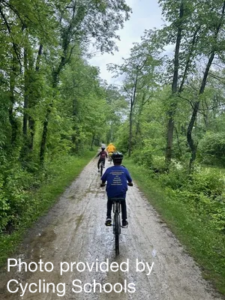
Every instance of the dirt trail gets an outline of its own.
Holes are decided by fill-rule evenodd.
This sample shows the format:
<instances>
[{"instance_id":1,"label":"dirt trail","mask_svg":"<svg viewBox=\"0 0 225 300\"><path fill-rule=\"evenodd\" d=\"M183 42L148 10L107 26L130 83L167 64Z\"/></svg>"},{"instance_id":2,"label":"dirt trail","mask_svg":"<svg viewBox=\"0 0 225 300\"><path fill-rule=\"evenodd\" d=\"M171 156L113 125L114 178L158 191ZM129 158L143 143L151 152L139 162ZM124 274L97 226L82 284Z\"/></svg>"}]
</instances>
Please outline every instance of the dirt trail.
<instances>
[{"instance_id":1,"label":"dirt trail","mask_svg":"<svg viewBox=\"0 0 225 300\"><path fill-rule=\"evenodd\" d=\"M153 209L136 186L130 188L127 197L129 227L122 230L120 241L120 255L115 258L114 249L114 239L111 227L104 227L106 208L106 197L105 190L99 188L100 176L96 169L96 160L92 160L84 169L77 180L68 188L57 203L46 216L42 218L28 234L20 250L21 254L15 257L25 262L38 262L41 258L44 263L52 262L55 269L51 272L32 271L21 272L15 267L9 272L2 270L0 277L0 299L18 299L53 300L60 299L93 300L116 299L123 300L127 299L140 300L219 300L220 298L211 288L209 284L202 279L200 271L191 257L186 254L183 248L166 226L162 223ZM66 272L60 277L59 270L59 262L66 262L99 263L108 261L110 263L115 262L120 263L124 262L128 265L123 264L123 269L116 272L101 272L97 270L80 272L75 269L71 272ZM75 293L72 289L79 291L80 287L75 287L72 283L76 278L85 283L91 283L95 280L103 286L106 283L116 284L116 291L120 290L121 284L124 288L121 293L111 292L99 292L99 286L95 293ZM42 292L33 293L28 291L21 297L21 289L16 293L8 293L6 286L10 279L16 279L18 283L30 285L31 291L35 289L35 284L42 286ZM136 272L136 259L150 266L154 263L150 275L147 275L148 271ZM50 282L55 284L55 293L53 288L43 294L43 285ZM17 286L11 281L9 288L14 292ZM136 291L132 293L130 288L125 286L132 283ZM127 265L130 271L125 273ZM110 285L105 287L108 291ZM86 286L88 291L91 286ZM106 167L110 166L107 161Z\"/></svg>"}]
</instances>

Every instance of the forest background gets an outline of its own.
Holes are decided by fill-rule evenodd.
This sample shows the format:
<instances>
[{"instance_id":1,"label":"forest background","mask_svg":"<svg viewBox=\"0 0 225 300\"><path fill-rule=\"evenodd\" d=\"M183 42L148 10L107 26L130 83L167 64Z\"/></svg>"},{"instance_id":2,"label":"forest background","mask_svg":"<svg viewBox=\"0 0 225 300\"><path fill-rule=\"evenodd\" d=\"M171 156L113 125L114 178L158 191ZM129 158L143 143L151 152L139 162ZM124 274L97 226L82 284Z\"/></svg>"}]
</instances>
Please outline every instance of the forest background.
<instances>
[{"instance_id":1,"label":"forest background","mask_svg":"<svg viewBox=\"0 0 225 300\"><path fill-rule=\"evenodd\" d=\"M122 83L118 86L110 84L100 78L99 69L88 64L90 54L88 50L94 43L96 51L111 53L116 50L117 32L131 15L131 9L124 0L89 0L85 1L75 0L2 0L0 4L0 144L0 204L1 262L13 250L25 228L29 227L36 218L50 207L55 199L95 153L100 143L114 142L119 150L128 156L126 163L136 180L167 223L203 268L204 277L209 278L221 292L225 293L224 281L225 275L225 131L225 75L224 71L225 57L225 1L185 0L159 0L165 22L161 29L146 29L139 43L134 44L128 57L119 65L111 64L107 67ZM169 45L175 50L167 57L165 49Z\"/></svg>"}]
</instances>

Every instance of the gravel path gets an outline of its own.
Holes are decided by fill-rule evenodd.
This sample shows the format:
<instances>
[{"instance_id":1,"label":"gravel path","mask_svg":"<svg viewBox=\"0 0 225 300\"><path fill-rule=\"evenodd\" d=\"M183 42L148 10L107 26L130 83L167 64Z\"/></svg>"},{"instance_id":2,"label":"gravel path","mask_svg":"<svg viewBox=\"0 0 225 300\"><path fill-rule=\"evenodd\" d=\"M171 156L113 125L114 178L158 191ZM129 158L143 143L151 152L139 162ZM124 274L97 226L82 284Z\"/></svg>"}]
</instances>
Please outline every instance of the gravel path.
<instances>
[{"instance_id":1,"label":"gravel path","mask_svg":"<svg viewBox=\"0 0 225 300\"><path fill-rule=\"evenodd\" d=\"M21 299L50 300L62 299L91 300L117 299L122 300L128 299L139 300L217 300L221 299L206 281L202 279L200 271L191 257L188 256L181 245L167 227L159 218L154 210L147 201L136 185L130 188L127 195L128 217L129 227L122 229L122 234L120 238L120 255L115 258L114 245L114 238L111 227L104 227L106 211L106 196L104 188L99 188L100 182L100 176L96 169L96 160L92 160L84 169L80 175L65 192L60 198L58 202L28 233L20 249L20 254L10 260L12 266L9 273L6 267L1 270L0 277L0 299ZM17 262L24 262L20 270L18 265L14 267ZM7 285L11 292L7 292ZM26 288L24 295L22 290ZM106 167L110 166L107 161ZM25 266L29 267L26 272ZM50 272L51 267L55 268ZM38 270L34 272L36 266Z\"/></svg>"}]
</instances>

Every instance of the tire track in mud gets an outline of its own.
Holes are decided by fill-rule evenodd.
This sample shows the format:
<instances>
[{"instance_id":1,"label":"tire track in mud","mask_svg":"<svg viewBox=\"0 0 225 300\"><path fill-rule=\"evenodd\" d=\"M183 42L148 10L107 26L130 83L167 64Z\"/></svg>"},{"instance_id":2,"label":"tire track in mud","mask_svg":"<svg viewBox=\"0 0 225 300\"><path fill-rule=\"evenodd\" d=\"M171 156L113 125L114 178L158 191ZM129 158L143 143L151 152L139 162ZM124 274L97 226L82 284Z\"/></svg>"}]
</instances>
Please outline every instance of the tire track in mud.
<instances>
[{"instance_id":1,"label":"tire track in mud","mask_svg":"<svg viewBox=\"0 0 225 300\"><path fill-rule=\"evenodd\" d=\"M20 258L27 263L41 259L45 262L53 262L55 269L52 273L34 272L18 272L15 267L9 274L3 267L0 276L0 299L12 300L17 299L26 300L30 299L41 300L73 299L80 300L112 300L116 299L123 300L203 300L220 300L221 298L201 276L201 272L191 257L186 254L182 246L175 237L160 219L156 213L136 186L129 188L127 196L128 218L129 224L128 228L122 230L120 238L120 255L115 258L114 247L114 238L111 227L104 227L106 212L106 195L104 189L99 188L100 182L100 176L96 169L97 160L92 160L84 169L79 176L64 193L56 204L46 216L42 217L28 233L15 258ZM7 292L6 286L8 281L13 278L22 283L37 283L39 279L56 284L63 282L67 290L63 297L57 296L57 293L33 293L26 292L23 297ZM71 272L67 272L59 276L59 262L81 262L90 264L94 262L107 262L129 262L129 272L118 271L114 272L87 271L79 272L75 269ZM95 280L102 285L107 283L124 285L125 282L135 284L136 292L132 294L124 290L120 293L113 292L109 293L99 292L98 288L96 293L74 293L72 283L74 279L78 279L85 283L91 283ZM154 264L150 276L144 272L136 272L136 258L140 262ZM107 168L110 163L106 163Z\"/></svg>"}]
</instances>

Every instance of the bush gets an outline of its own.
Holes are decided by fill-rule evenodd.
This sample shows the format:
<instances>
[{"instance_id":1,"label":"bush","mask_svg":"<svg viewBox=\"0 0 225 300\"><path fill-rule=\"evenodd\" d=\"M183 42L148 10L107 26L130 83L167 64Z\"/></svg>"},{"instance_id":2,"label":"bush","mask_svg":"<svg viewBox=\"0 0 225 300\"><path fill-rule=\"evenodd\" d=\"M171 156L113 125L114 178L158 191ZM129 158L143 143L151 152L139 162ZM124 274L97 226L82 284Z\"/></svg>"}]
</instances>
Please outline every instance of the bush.
<instances>
[{"instance_id":1,"label":"bush","mask_svg":"<svg viewBox=\"0 0 225 300\"><path fill-rule=\"evenodd\" d=\"M202 162L208 164L225 165L225 133L207 133L204 138L200 141L199 146L199 157Z\"/></svg>"},{"instance_id":2,"label":"bush","mask_svg":"<svg viewBox=\"0 0 225 300\"><path fill-rule=\"evenodd\" d=\"M200 168L190 175L182 165L172 162L169 173L159 174L158 179L160 185L164 188L166 193L169 197L174 199L177 203L182 202L188 207L188 209L200 219L204 216L204 220L207 220L209 226L214 227L214 229L225 233L225 196L224 192L225 186L225 182L220 173L211 169L207 170L204 170Z\"/></svg>"},{"instance_id":3,"label":"bush","mask_svg":"<svg viewBox=\"0 0 225 300\"><path fill-rule=\"evenodd\" d=\"M145 149L136 150L132 153L132 157L134 160L138 165L142 165L148 168L150 168L152 165L152 154L151 149L143 148Z\"/></svg>"},{"instance_id":4,"label":"bush","mask_svg":"<svg viewBox=\"0 0 225 300\"><path fill-rule=\"evenodd\" d=\"M219 174L215 172L204 172L202 171L198 173L195 173L191 176L189 182L188 180L187 186L188 190L193 192L196 193L203 193L204 195L214 199L218 196L221 196L223 192L225 186L224 182Z\"/></svg>"},{"instance_id":5,"label":"bush","mask_svg":"<svg viewBox=\"0 0 225 300\"><path fill-rule=\"evenodd\" d=\"M165 173L160 176L159 178L160 184L164 187L168 187L174 190L180 189L184 187L187 182L188 178L188 174L186 170L184 169L177 169L176 166L171 166L170 171L169 173Z\"/></svg>"},{"instance_id":6,"label":"bush","mask_svg":"<svg viewBox=\"0 0 225 300\"><path fill-rule=\"evenodd\" d=\"M195 173L190 176L187 181L177 193L177 198L181 201L185 202L188 206L192 212L200 217L204 215L204 219L208 221L210 226L215 228L216 230L225 232L225 196L224 192L225 184L223 180L219 174L210 170L210 172L199 171L199 173Z\"/></svg>"},{"instance_id":7,"label":"bush","mask_svg":"<svg viewBox=\"0 0 225 300\"><path fill-rule=\"evenodd\" d=\"M4 230L8 228L15 228L21 216L30 204L29 194L29 190L35 180L33 175L23 170L19 165L14 165L16 166L10 168L10 166L2 172L0 180L0 188L1 192L0 201L0 213L1 217L0 227L0 231Z\"/></svg>"}]
</instances>

